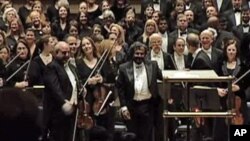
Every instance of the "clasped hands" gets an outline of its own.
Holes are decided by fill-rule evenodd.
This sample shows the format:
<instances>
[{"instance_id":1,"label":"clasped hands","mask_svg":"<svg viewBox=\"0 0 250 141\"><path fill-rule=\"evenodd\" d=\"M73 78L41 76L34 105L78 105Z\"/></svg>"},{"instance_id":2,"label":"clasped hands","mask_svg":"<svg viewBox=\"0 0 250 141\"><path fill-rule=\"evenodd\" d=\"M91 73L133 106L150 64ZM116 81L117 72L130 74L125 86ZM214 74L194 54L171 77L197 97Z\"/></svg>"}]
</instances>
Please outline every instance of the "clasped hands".
<instances>
[{"instance_id":1,"label":"clasped hands","mask_svg":"<svg viewBox=\"0 0 250 141\"><path fill-rule=\"evenodd\" d=\"M223 96L227 95L228 91L228 89L221 88L217 88L218 95L221 97L225 97ZM240 90L240 87L237 85L236 84L232 84L232 92L236 92Z\"/></svg>"},{"instance_id":2,"label":"clasped hands","mask_svg":"<svg viewBox=\"0 0 250 141\"><path fill-rule=\"evenodd\" d=\"M88 84L93 85L97 84L98 83L102 83L103 82L103 78L100 74L96 74L96 75L90 78L89 77Z\"/></svg>"}]
</instances>

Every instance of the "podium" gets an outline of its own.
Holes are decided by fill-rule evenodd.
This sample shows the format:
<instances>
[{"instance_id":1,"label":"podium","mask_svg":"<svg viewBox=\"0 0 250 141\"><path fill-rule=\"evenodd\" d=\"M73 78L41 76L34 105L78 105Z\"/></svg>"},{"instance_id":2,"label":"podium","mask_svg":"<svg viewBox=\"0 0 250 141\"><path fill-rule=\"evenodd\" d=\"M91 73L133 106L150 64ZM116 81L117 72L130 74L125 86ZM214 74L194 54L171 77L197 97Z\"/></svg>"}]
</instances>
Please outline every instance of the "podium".
<instances>
[{"instance_id":1,"label":"podium","mask_svg":"<svg viewBox=\"0 0 250 141\"><path fill-rule=\"evenodd\" d=\"M167 130L168 126L168 122L167 118L176 117L185 117L189 118L194 117L232 117L236 114L230 111L232 110L234 106L234 96L232 92L232 85L233 77L220 77L212 70L168 70L166 71L162 71L163 77L162 85L163 89L164 109L163 115L164 121L164 141L168 141L168 134ZM223 82L228 84L228 99L227 103L228 107L229 110L225 112L191 112L190 107L190 90L191 86L190 84L198 83L207 85L207 83L215 83L218 82ZM172 83L184 83L185 85L186 93L186 103L187 111L189 112L170 112L166 109L168 105L167 100L170 98L171 94L171 87ZM187 130L187 140L189 141L190 139L190 128L189 123L188 121Z\"/></svg>"}]
</instances>

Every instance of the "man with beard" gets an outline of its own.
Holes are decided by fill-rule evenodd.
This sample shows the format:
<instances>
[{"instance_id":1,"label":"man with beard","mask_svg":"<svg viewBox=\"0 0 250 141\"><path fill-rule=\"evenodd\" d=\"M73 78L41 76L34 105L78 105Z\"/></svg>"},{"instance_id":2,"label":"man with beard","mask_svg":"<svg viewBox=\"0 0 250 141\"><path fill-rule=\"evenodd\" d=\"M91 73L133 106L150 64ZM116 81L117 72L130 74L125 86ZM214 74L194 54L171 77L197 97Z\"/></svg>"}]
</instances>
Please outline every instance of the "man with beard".
<instances>
[{"instance_id":1,"label":"man with beard","mask_svg":"<svg viewBox=\"0 0 250 141\"><path fill-rule=\"evenodd\" d=\"M69 62L70 49L68 44L65 42L58 42L55 47L55 58L52 62L48 64L45 71L44 82L45 86L44 105L44 116L45 124L47 124L50 135L49 139L54 141L72 141L72 136L74 124L75 114L75 106L77 103L77 82L78 80L75 67L71 64Z\"/></svg>"},{"instance_id":2,"label":"man with beard","mask_svg":"<svg viewBox=\"0 0 250 141\"><path fill-rule=\"evenodd\" d=\"M136 134L136 141L151 141L152 139L153 119L153 115L154 109L160 101L160 97L157 84L157 79L162 79L162 74L156 62L147 60L146 61L145 57L147 53L147 47L143 44L139 42L136 42L131 45L130 56L133 59L121 65L120 64L117 82L118 91L121 107L121 114L123 118L128 129L128 132L132 132Z\"/></svg>"}]
</instances>

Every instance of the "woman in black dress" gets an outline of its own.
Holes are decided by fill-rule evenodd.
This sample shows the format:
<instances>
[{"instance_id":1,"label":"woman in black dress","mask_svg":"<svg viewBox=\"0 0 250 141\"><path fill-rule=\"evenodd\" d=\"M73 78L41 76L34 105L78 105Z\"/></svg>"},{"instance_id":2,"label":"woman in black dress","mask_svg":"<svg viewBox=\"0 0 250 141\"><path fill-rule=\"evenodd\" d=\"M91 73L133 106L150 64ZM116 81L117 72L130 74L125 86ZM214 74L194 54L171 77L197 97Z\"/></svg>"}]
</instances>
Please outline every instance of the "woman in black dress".
<instances>
[{"instance_id":1,"label":"woman in black dress","mask_svg":"<svg viewBox=\"0 0 250 141\"><path fill-rule=\"evenodd\" d=\"M30 58L30 51L28 46L25 40L21 39L20 39L17 44L14 48L15 52L15 56L16 55L20 53L20 54L17 59L13 61L13 63L7 68L6 77L7 75L6 82L7 86L19 88L24 88L28 86L28 82L25 80L25 76L27 71L28 62L27 62ZM16 71L18 72L14 75L13 74L16 72ZM20 70L21 71L17 71L19 68ZM22 69L21 67L24 65L24 66ZM26 65L23 64L27 63L26 64ZM12 74L13 76L12 78Z\"/></svg>"},{"instance_id":2,"label":"woman in black dress","mask_svg":"<svg viewBox=\"0 0 250 141\"><path fill-rule=\"evenodd\" d=\"M95 140L103 141L107 140L108 136L112 136L107 132L107 126L110 126L110 124L107 124L109 117L108 113L102 114L102 112L101 111L100 115L97 115L98 110L96 111L94 106L98 100L101 100L101 96L105 90L105 92L107 91L104 86L103 88L103 83L105 79L103 75L103 70L97 71L91 76L89 78L89 76L97 64L99 60L98 56L97 58L97 53L96 48L92 39L88 37L84 37L81 42L80 53L81 51L81 57L79 57L76 61L76 63L77 69L79 73L80 79L83 83L87 82L86 88L87 90L86 101L89 103L90 107L90 113L89 113L94 120L95 122L95 126L89 130L87 130L88 136L89 134L90 141Z\"/></svg>"}]
</instances>

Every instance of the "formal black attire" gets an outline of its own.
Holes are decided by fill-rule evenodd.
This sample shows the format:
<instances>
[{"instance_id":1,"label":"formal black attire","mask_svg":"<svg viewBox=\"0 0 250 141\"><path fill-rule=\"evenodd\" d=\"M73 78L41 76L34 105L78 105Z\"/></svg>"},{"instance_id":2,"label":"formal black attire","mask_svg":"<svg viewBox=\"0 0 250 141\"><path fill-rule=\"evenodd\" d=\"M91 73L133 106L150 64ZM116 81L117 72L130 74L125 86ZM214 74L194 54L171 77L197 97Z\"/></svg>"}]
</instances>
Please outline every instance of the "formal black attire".
<instances>
[{"instance_id":1,"label":"formal black attire","mask_svg":"<svg viewBox=\"0 0 250 141\"><path fill-rule=\"evenodd\" d=\"M154 130L155 136L154 135L155 140L163 140L164 138L163 128L164 129L163 123L163 119L162 114L164 109L163 108L163 100L164 98L162 93L160 93L161 97L161 98L159 102L158 107L155 107L154 118L154 126L155 126ZM171 54L163 52L162 53L162 58L161 58L163 61L163 70L174 70L175 68L173 60L172 62ZM170 118L169 121L171 121L168 128L169 133L168 133L170 141L171 140L173 139L173 135L175 127L176 126L174 120ZM150 51L147 56L147 57L150 61L152 56L152 51ZM170 110L174 110L174 108L170 103L168 109Z\"/></svg>"},{"instance_id":2,"label":"formal black attire","mask_svg":"<svg viewBox=\"0 0 250 141\"><path fill-rule=\"evenodd\" d=\"M212 68L212 63L207 54L202 50L200 50L196 56L195 59L194 57L190 66L190 69L193 70L211 70Z\"/></svg>"},{"instance_id":3,"label":"formal black attire","mask_svg":"<svg viewBox=\"0 0 250 141\"><path fill-rule=\"evenodd\" d=\"M65 37L68 33L70 25L69 26L69 21L66 21L66 25L64 29L62 29L60 23L59 19L57 20L53 23L52 24L52 32L54 35L55 36L56 36L59 41L65 40L64 39Z\"/></svg>"},{"instance_id":4,"label":"formal black attire","mask_svg":"<svg viewBox=\"0 0 250 141\"><path fill-rule=\"evenodd\" d=\"M17 81L18 82L24 81L24 77L27 70L27 66L29 65L27 65L24 67L18 72L7 82L6 81L7 86L12 87L14 87ZM6 73L6 80L9 77L21 67L27 60L27 59L24 60L20 58L17 59L7 68Z\"/></svg>"},{"instance_id":5,"label":"formal black attire","mask_svg":"<svg viewBox=\"0 0 250 141\"><path fill-rule=\"evenodd\" d=\"M70 100L72 95L73 87L65 69L63 64L56 60L53 60L52 62L48 64L45 70L44 80L45 88L45 93L43 102L44 116L44 121L47 126L50 133L50 140L61 141L72 141L72 137L74 124L75 115L74 111L71 115L65 115L63 111L62 112L62 107L65 102L65 100ZM69 67L73 74L77 79L76 70L73 65L69 64Z\"/></svg>"},{"instance_id":6,"label":"formal black attire","mask_svg":"<svg viewBox=\"0 0 250 141\"><path fill-rule=\"evenodd\" d=\"M216 75L220 75L221 73L221 71L220 66L222 65L223 55L222 51L220 49L213 47L212 48L211 56L211 60L213 67L214 71L218 74Z\"/></svg>"},{"instance_id":7,"label":"formal black attire","mask_svg":"<svg viewBox=\"0 0 250 141\"><path fill-rule=\"evenodd\" d=\"M112 115L112 111L104 114L100 114L99 116L96 116L93 110L93 106L95 101L94 91L99 89L99 88L104 85L101 84L91 85L87 84L86 87L87 91L86 100L89 104L90 105L90 109L89 113L96 123L93 128L88 131L87 132L88 137L89 135L90 141L94 141L96 140L101 141L105 141L108 139L112 138L112 133L114 126ZM82 58L78 59L77 58L76 63L77 69L79 73L79 78L82 82L83 84L87 81L89 81L87 79L92 71L93 71L93 68L91 68L84 62ZM103 77L105 83L105 81L104 72L102 68L100 72L100 73ZM109 132L110 130L110 134Z\"/></svg>"},{"instance_id":8,"label":"formal black attire","mask_svg":"<svg viewBox=\"0 0 250 141\"><path fill-rule=\"evenodd\" d=\"M223 14L224 12L233 8L232 5L231 1L226 0L222 0L222 3L220 9L218 7L217 0L214 1L215 5L216 8L218 12L219 11L220 14Z\"/></svg>"},{"instance_id":9,"label":"formal black attire","mask_svg":"<svg viewBox=\"0 0 250 141\"><path fill-rule=\"evenodd\" d=\"M219 29L221 30L217 30L217 34L218 34L216 38L213 43L213 47L216 48L220 49L221 51L222 49L222 43L225 38L233 38L234 37L233 33L223 30Z\"/></svg>"},{"instance_id":10,"label":"formal black attire","mask_svg":"<svg viewBox=\"0 0 250 141\"><path fill-rule=\"evenodd\" d=\"M53 23L55 19L56 21L59 17L59 14L58 9L56 9L55 5L50 5L47 9L47 14L48 20L52 23Z\"/></svg>"},{"instance_id":11,"label":"formal black attire","mask_svg":"<svg viewBox=\"0 0 250 141\"><path fill-rule=\"evenodd\" d=\"M249 116L247 112L246 97L245 91L246 89L249 85L249 75L248 75L236 84L239 85L240 89L240 90L234 93L236 95L240 97L241 99L241 108L239 109L241 114L242 114L244 121L243 125L244 124L247 124ZM227 68L227 61L223 61L223 65L221 67L223 76L232 76L236 78L238 78L244 74L247 70L247 67L238 59L237 59L235 68L233 69L231 69ZM217 128L214 129L214 141L217 141L228 140L228 132L227 132L229 127L228 126L225 122L226 119L222 118L216 118L216 122L215 123ZM220 99L222 106L222 110L224 111L228 110L227 99L228 101L228 96L225 96ZM227 88L227 84L223 84L225 85L221 87Z\"/></svg>"},{"instance_id":12,"label":"formal black attire","mask_svg":"<svg viewBox=\"0 0 250 141\"><path fill-rule=\"evenodd\" d=\"M26 28L25 24L26 26L26 20L31 11L32 10L27 9L25 5L23 5L23 6L19 8L18 13L19 16L21 21L24 26L24 28Z\"/></svg>"},{"instance_id":13,"label":"formal black attire","mask_svg":"<svg viewBox=\"0 0 250 141\"><path fill-rule=\"evenodd\" d=\"M125 121L127 127L129 132L134 132L137 136L137 140L140 141L151 141L152 139L152 131L154 118L153 114L156 106L157 107L158 107L160 96L158 90L157 78L158 79L162 79L162 74L156 62L154 61L148 61L148 60L144 62L148 83L147 81L149 91L151 94L151 98L146 100L138 101L134 100L135 90L134 66L132 61L127 62L121 65L120 64L118 77L116 85L117 85L118 91L121 107L127 106L131 116L131 120L129 120Z\"/></svg>"}]
</instances>

